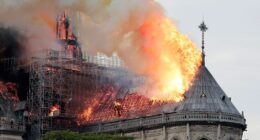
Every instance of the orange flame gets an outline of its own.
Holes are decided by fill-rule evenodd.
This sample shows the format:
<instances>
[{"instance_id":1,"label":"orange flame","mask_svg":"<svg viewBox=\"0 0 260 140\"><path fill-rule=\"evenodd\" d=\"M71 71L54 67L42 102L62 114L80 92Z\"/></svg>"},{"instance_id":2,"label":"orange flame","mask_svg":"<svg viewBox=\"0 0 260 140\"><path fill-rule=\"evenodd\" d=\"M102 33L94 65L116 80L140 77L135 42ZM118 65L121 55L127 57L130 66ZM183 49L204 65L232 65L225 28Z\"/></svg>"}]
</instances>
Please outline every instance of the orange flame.
<instances>
[{"instance_id":1,"label":"orange flame","mask_svg":"<svg viewBox=\"0 0 260 140\"><path fill-rule=\"evenodd\" d=\"M144 24L139 29L140 38L142 41L141 51L148 61L144 73L150 77L153 85L149 86L148 95L149 98L143 96L138 93L128 95L119 101L116 98L116 90L110 87L94 94L94 97L86 99L85 104L86 108L84 109L83 114L80 114L79 119L81 123L112 120L120 118L129 118L137 116L143 116L148 114L159 113L155 110L161 110L163 106L175 102L183 101L185 91L188 90L202 62L201 53L196 47L193 42L184 35L181 34L170 20L164 17L154 17L146 20Z\"/></svg>"},{"instance_id":2,"label":"orange flame","mask_svg":"<svg viewBox=\"0 0 260 140\"><path fill-rule=\"evenodd\" d=\"M164 17L154 17L147 20L141 27L139 31L143 41L142 44L142 50L145 56L150 60L152 60L152 63L148 63L148 67L144 70L156 83L154 93L148 93L151 98L156 100L173 101L179 102L179 101L183 100L185 91L190 87L191 83L195 76L198 69L201 64L201 53L196 47L193 42L186 37L186 36L179 33L176 27L170 20Z\"/></svg>"},{"instance_id":3,"label":"orange flame","mask_svg":"<svg viewBox=\"0 0 260 140\"><path fill-rule=\"evenodd\" d=\"M50 117L54 116L58 116L60 113L60 106L58 104L54 104L50 109L50 112L48 116L52 116Z\"/></svg>"},{"instance_id":4,"label":"orange flame","mask_svg":"<svg viewBox=\"0 0 260 140\"><path fill-rule=\"evenodd\" d=\"M85 119L83 120L89 121L91 119L93 111L92 107L88 107L88 108L84 110L83 114L81 114L81 117Z\"/></svg>"},{"instance_id":5,"label":"orange flame","mask_svg":"<svg viewBox=\"0 0 260 140\"><path fill-rule=\"evenodd\" d=\"M167 104L167 102L155 101L151 100L148 98L137 93L132 93L127 95L122 99L117 99L116 94L117 94L117 90L111 85L107 85L102 88L102 90L98 90L92 94L94 96L90 97L89 96L84 99L84 107L80 114L78 116L78 123L79 125L88 123L92 122L105 121L109 121L113 120L118 119L132 118L138 116L143 116L148 114L152 114L156 112L158 112L159 108L166 104Z\"/></svg>"}]
</instances>

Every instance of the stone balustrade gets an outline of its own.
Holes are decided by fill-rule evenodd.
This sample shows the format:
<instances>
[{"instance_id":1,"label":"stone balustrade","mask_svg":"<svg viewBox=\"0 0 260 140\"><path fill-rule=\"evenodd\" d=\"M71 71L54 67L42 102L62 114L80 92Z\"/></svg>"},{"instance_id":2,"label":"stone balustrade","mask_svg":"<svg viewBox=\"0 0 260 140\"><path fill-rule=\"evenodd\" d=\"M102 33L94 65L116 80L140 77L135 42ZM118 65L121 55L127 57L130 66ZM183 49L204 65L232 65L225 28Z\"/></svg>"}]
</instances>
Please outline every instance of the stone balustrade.
<instances>
[{"instance_id":1,"label":"stone balustrade","mask_svg":"<svg viewBox=\"0 0 260 140\"><path fill-rule=\"evenodd\" d=\"M82 127L82 131L87 132L111 132L122 131L133 130L145 127L152 127L161 126L167 124L185 123L192 122L203 122L228 123L235 124L243 126L243 127L246 126L245 121L245 120L242 116L224 113L215 113L207 112L209 113L201 112L196 112L192 113L173 113L150 116L139 118L124 120L120 120L109 122L90 124Z\"/></svg>"},{"instance_id":2,"label":"stone balustrade","mask_svg":"<svg viewBox=\"0 0 260 140\"><path fill-rule=\"evenodd\" d=\"M15 124L5 123L0 123L0 131L9 131L22 132L22 133L25 132L25 127L22 125Z\"/></svg>"}]
</instances>

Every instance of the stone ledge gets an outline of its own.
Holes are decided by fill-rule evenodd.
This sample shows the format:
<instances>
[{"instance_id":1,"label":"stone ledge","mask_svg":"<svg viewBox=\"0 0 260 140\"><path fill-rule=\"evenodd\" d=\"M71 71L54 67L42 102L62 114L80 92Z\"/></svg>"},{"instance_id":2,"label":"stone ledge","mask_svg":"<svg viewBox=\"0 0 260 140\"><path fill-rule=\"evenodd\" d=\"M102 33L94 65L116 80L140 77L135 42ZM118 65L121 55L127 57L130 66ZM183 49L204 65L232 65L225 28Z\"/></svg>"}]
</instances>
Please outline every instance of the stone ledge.
<instances>
[{"instance_id":1,"label":"stone ledge","mask_svg":"<svg viewBox=\"0 0 260 140\"><path fill-rule=\"evenodd\" d=\"M83 131L94 132L112 132L123 131L141 129L139 128L156 127L161 126L167 124L181 123L185 124L189 122L202 122L217 123L221 123L234 124L238 126L240 126L244 129L246 129L245 119L242 116L225 113L221 113L201 112L190 112L188 113L170 113L144 117L125 120L118 120L109 122L95 123L86 125L81 127L82 132Z\"/></svg>"}]
</instances>

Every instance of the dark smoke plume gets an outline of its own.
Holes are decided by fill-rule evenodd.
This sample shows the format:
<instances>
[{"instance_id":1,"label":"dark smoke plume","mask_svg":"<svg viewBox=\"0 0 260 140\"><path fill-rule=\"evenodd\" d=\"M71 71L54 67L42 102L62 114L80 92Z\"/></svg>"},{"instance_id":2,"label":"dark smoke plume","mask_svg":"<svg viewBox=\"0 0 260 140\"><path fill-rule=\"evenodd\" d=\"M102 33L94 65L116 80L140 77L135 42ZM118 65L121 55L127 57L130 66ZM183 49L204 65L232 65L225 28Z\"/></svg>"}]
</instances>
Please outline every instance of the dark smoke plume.
<instances>
[{"instance_id":1,"label":"dark smoke plume","mask_svg":"<svg viewBox=\"0 0 260 140\"><path fill-rule=\"evenodd\" d=\"M16 83L18 88L19 98L22 100L26 99L26 95L28 88L28 73L27 73L23 70L24 69L18 68L18 64L21 63L21 57L23 53L23 45L24 37L17 31L15 29L9 28L0 27L0 81L7 82L12 82Z\"/></svg>"},{"instance_id":2,"label":"dark smoke plume","mask_svg":"<svg viewBox=\"0 0 260 140\"><path fill-rule=\"evenodd\" d=\"M0 58L10 58L15 57L13 58L18 58L21 53L22 49L22 36L15 30L10 28L6 28L0 27Z\"/></svg>"},{"instance_id":3,"label":"dark smoke plume","mask_svg":"<svg viewBox=\"0 0 260 140\"><path fill-rule=\"evenodd\" d=\"M17 66L17 59L21 53L21 48L22 46L21 41L21 37L17 31L13 29L0 27L0 68L0 80L7 81L12 81L12 82L16 79L17 75L17 73L15 70Z\"/></svg>"}]
</instances>

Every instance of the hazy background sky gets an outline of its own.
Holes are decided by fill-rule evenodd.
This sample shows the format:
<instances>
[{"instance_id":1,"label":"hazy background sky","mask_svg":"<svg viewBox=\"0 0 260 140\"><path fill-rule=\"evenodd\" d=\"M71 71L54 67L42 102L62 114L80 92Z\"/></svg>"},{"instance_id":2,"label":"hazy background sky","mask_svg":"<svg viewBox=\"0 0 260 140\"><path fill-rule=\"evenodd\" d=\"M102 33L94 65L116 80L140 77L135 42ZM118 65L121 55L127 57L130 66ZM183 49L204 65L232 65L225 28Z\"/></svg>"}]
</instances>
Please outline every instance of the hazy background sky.
<instances>
[{"instance_id":1,"label":"hazy background sky","mask_svg":"<svg viewBox=\"0 0 260 140\"><path fill-rule=\"evenodd\" d=\"M158 0L166 10L167 15L175 21L181 32L187 35L200 47L201 41L201 34L198 26L201 22L204 14L204 19L209 29L206 33L206 65L215 78L228 96L232 97L232 101L239 111L244 111L248 126L247 130L244 134L243 139L256 140L260 139L260 78L260 0L178 0Z\"/></svg>"}]
</instances>

